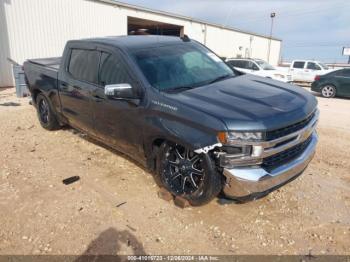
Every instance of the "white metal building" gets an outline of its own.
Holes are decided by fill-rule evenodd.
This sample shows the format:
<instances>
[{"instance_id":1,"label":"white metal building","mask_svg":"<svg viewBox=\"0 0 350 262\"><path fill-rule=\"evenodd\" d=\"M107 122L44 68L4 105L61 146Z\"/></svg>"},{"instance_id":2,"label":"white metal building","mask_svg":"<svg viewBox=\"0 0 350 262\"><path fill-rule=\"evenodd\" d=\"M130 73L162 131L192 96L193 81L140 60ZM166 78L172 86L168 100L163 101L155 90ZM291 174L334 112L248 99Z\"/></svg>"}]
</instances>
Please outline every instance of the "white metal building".
<instances>
[{"instance_id":1,"label":"white metal building","mask_svg":"<svg viewBox=\"0 0 350 262\"><path fill-rule=\"evenodd\" d=\"M271 64L277 64L280 58L281 40L218 25L175 14L153 10L110 0L0 0L0 86L13 86L13 79L11 66L7 57L21 64L27 59L43 57L61 56L66 40L93 37L131 34L136 31L147 29L147 33L160 34L181 35L185 34L207 46L219 55L225 57L251 57L269 60ZM271 40L271 46L270 59L267 58L268 47Z\"/></svg>"}]
</instances>

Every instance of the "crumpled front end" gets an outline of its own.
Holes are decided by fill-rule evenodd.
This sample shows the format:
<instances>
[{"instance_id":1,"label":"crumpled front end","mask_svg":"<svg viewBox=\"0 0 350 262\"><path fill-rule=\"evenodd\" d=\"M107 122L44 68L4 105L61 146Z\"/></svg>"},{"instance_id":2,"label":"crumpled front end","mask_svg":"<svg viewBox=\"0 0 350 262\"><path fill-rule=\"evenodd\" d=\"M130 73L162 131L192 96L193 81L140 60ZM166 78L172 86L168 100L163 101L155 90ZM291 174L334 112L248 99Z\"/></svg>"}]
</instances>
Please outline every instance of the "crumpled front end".
<instances>
[{"instance_id":1,"label":"crumpled front end","mask_svg":"<svg viewBox=\"0 0 350 262\"><path fill-rule=\"evenodd\" d=\"M220 165L223 169L223 174L226 179L223 191L227 197L237 199L262 195L271 191L279 187L292 180L302 173L312 159L314 155L318 139L316 129L319 113L317 109L313 114L306 119L298 123L280 130L276 130L268 133L266 141L256 142L238 142L237 146L247 147L251 148L249 154L242 155L232 154L225 152L219 154L219 161Z\"/></svg>"}]
</instances>

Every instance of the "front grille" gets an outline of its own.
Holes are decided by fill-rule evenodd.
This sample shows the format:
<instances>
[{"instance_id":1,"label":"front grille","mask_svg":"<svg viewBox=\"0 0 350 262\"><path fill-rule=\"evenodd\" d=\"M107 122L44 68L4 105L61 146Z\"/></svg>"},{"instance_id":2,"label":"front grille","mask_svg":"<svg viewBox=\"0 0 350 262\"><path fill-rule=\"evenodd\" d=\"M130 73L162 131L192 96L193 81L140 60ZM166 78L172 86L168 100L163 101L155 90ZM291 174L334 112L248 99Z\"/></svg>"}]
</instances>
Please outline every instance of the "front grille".
<instances>
[{"instance_id":1,"label":"front grille","mask_svg":"<svg viewBox=\"0 0 350 262\"><path fill-rule=\"evenodd\" d=\"M272 169L288 162L298 157L306 148L310 143L312 138L311 134L309 138L308 138L303 142L286 150L276 154L263 159L262 167L268 171L272 170Z\"/></svg>"},{"instance_id":2,"label":"front grille","mask_svg":"<svg viewBox=\"0 0 350 262\"><path fill-rule=\"evenodd\" d=\"M313 117L314 117L315 113L314 113L310 115L310 116L303 120L299 122L289 126L282 128L266 132L266 140L269 141L285 136L295 132L303 128L309 124Z\"/></svg>"}]
</instances>

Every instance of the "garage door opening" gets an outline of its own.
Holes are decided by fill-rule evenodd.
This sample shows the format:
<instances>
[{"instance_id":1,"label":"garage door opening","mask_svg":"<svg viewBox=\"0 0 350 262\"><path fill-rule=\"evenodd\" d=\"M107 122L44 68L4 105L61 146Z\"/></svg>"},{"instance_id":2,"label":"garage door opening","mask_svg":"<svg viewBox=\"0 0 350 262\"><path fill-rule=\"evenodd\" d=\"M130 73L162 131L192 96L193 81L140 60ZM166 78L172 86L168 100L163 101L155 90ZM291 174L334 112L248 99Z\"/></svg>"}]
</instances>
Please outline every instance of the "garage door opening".
<instances>
[{"instance_id":1,"label":"garage door opening","mask_svg":"<svg viewBox=\"0 0 350 262\"><path fill-rule=\"evenodd\" d=\"M128 17L128 35L160 35L183 36L183 26L182 26L155 21L143 19L132 17Z\"/></svg>"}]
</instances>

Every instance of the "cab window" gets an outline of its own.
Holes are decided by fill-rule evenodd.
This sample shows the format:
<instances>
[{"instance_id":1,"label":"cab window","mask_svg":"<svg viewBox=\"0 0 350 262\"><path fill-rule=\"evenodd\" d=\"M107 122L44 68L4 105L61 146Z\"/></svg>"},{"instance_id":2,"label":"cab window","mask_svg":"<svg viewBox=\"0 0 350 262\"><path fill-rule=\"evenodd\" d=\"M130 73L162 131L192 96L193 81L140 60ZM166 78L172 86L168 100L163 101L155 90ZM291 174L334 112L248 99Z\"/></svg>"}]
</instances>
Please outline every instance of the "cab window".
<instances>
[{"instance_id":1,"label":"cab window","mask_svg":"<svg viewBox=\"0 0 350 262\"><path fill-rule=\"evenodd\" d=\"M230 66L237 67L242 67L240 65L240 61L238 60L229 60L231 61L227 61L227 62Z\"/></svg>"},{"instance_id":2,"label":"cab window","mask_svg":"<svg viewBox=\"0 0 350 262\"><path fill-rule=\"evenodd\" d=\"M99 74L99 82L101 86L109 85L112 84L116 84L127 83L131 84L131 80L128 74L125 66L120 59L115 55L106 52L102 52L101 57L100 67Z\"/></svg>"},{"instance_id":3,"label":"cab window","mask_svg":"<svg viewBox=\"0 0 350 262\"><path fill-rule=\"evenodd\" d=\"M321 70L320 65L319 67L316 63L312 62L308 62L307 65L307 69L314 70Z\"/></svg>"},{"instance_id":4,"label":"cab window","mask_svg":"<svg viewBox=\"0 0 350 262\"><path fill-rule=\"evenodd\" d=\"M240 68L249 69L249 65L248 61L244 60L240 60L240 65L239 66Z\"/></svg>"},{"instance_id":5,"label":"cab window","mask_svg":"<svg viewBox=\"0 0 350 262\"><path fill-rule=\"evenodd\" d=\"M97 84L97 79L99 60L99 52L94 50L72 49L71 51L70 60L68 68L68 71L74 79L91 83Z\"/></svg>"},{"instance_id":6,"label":"cab window","mask_svg":"<svg viewBox=\"0 0 350 262\"><path fill-rule=\"evenodd\" d=\"M293 68L302 68L300 69L304 68L305 62L299 61L295 61L293 65Z\"/></svg>"},{"instance_id":7,"label":"cab window","mask_svg":"<svg viewBox=\"0 0 350 262\"><path fill-rule=\"evenodd\" d=\"M252 61L247 61L248 63L248 69L255 70L259 70L259 67Z\"/></svg>"}]
</instances>

